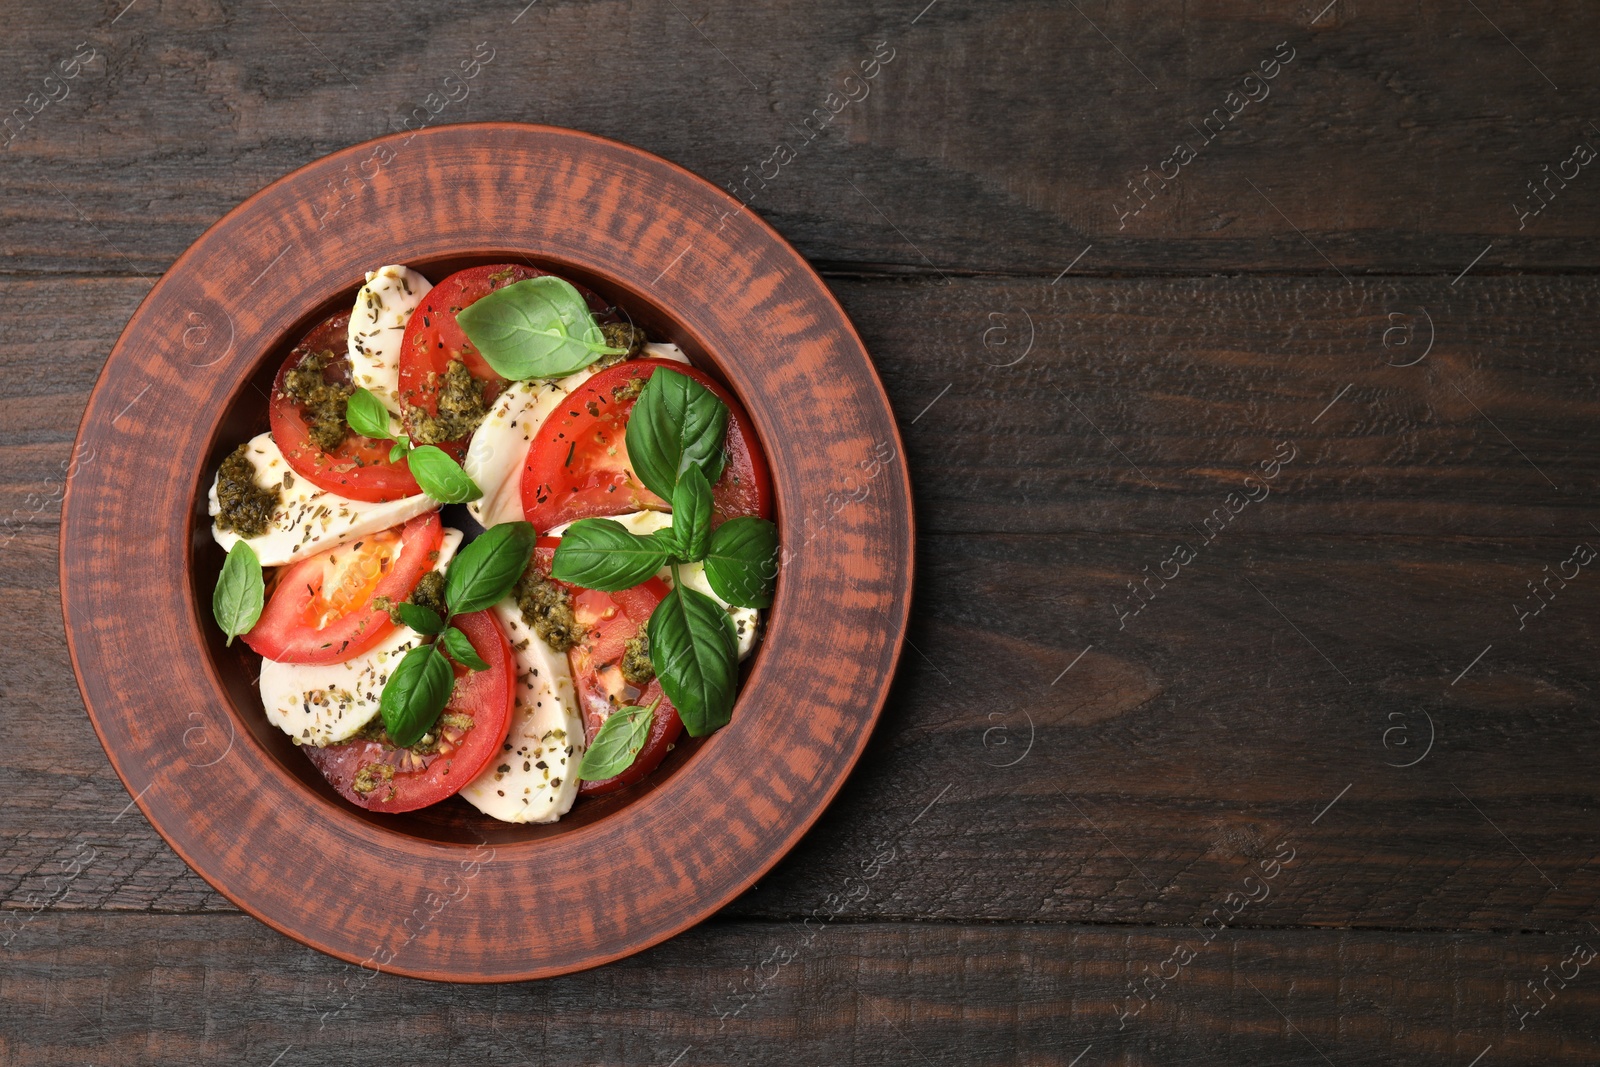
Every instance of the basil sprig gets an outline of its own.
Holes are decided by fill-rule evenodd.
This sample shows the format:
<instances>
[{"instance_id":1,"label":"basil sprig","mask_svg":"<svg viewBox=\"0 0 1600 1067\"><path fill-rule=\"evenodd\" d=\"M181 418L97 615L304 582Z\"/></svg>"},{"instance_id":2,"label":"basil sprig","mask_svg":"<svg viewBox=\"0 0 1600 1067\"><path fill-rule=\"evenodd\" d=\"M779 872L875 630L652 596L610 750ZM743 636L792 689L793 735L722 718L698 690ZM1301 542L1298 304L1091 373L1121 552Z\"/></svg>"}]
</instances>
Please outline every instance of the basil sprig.
<instances>
[{"instance_id":1,"label":"basil sprig","mask_svg":"<svg viewBox=\"0 0 1600 1067\"><path fill-rule=\"evenodd\" d=\"M754 517L744 516L729 520L713 531L704 561L705 575L712 589L726 602L748 608L770 608L777 563L777 535L774 523Z\"/></svg>"},{"instance_id":2,"label":"basil sprig","mask_svg":"<svg viewBox=\"0 0 1600 1067\"><path fill-rule=\"evenodd\" d=\"M578 775L582 780L599 781L614 777L631 766L648 739L660 701L659 697L647 707L627 706L616 709L605 720L579 766Z\"/></svg>"},{"instance_id":3,"label":"basil sprig","mask_svg":"<svg viewBox=\"0 0 1600 1067\"><path fill-rule=\"evenodd\" d=\"M744 607L769 607L776 575L777 537L773 523L754 517L734 519L713 530L713 484L724 467L728 408L714 393L686 375L662 366L650 378L630 413L625 440L633 469L647 487L673 505L673 526L640 536L613 520L594 519L575 521L564 534L553 559L552 576L581 587L611 592L638 586L665 565L672 568L674 589L655 608L646 625L652 667L691 736L704 736L730 721L737 681L737 636L724 608L709 596L683 585L678 566L703 561L708 582L725 602Z\"/></svg>"},{"instance_id":4,"label":"basil sprig","mask_svg":"<svg viewBox=\"0 0 1600 1067\"><path fill-rule=\"evenodd\" d=\"M488 364L503 377L514 380L568 375L585 367L602 355L622 354L627 350L608 347L584 297L567 281L548 275L522 280L489 293L457 313L456 321Z\"/></svg>"},{"instance_id":5,"label":"basil sprig","mask_svg":"<svg viewBox=\"0 0 1600 1067\"><path fill-rule=\"evenodd\" d=\"M710 527L713 505L711 485L700 468L691 465L683 471L671 496L674 534L678 550L676 554L685 561L698 561L706 557L711 531Z\"/></svg>"},{"instance_id":6,"label":"basil sprig","mask_svg":"<svg viewBox=\"0 0 1600 1067\"><path fill-rule=\"evenodd\" d=\"M388 440L394 442L388 461L395 463L404 458L413 477L426 495L442 503L465 503L482 497L482 491L451 456L434 445L414 446L405 434L395 434L391 429L389 412L374 394L363 388L356 388L347 400L346 421L357 434L376 440Z\"/></svg>"},{"instance_id":7,"label":"basil sprig","mask_svg":"<svg viewBox=\"0 0 1600 1067\"><path fill-rule=\"evenodd\" d=\"M438 640L412 647L387 680L380 701L380 714L391 741L400 748L414 745L434 726L449 700L455 678L450 658L473 671L488 669L464 632L448 624L454 616L484 609L507 596L528 565L535 542L534 528L525 521L495 525L466 546L452 559L446 571L445 601L449 615L442 619L430 609L403 604L397 609L409 626L414 618L425 625L411 627L424 635L440 635Z\"/></svg>"},{"instance_id":8,"label":"basil sprig","mask_svg":"<svg viewBox=\"0 0 1600 1067\"><path fill-rule=\"evenodd\" d=\"M552 563L552 577L585 588L608 592L632 588L655 574L667 562L668 550L660 541L635 535L620 523L610 519L584 519L573 523L564 533Z\"/></svg>"},{"instance_id":9,"label":"basil sprig","mask_svg":"<svg viewBox=\"0 0 1600 1067\"><path fill-rule=\"evenodd\" d=\"M418 742L434 724L448 701L454 685L454 673L448 661L435 644L422 644L409 650L386 682L380 700L380 713L391 740L399 747L408 747Z\"/></svg>"},{"instance_id":10,"label":"basil sprig","mask_svg":"<svg viewBox=\"0 0 1600 1067\"><path fill-rule=\"evenodd\" d=\"M439 638L450 658L474 671L487 670L489 665L477 653L466 634L456 627L450 627Z\"/></svg>"},{"instance_id":11,"label":"basil sprig","mask_svg":"<svg viewBox=\"0 0 1600 1067\"><path fill-rule=\"evenodd\" d=\"M633 470L647 488L665 500L672 500L681 472L689 465L698 466L709 484L719 479L725 459L723 443L729 414L727 406L705 386L686 375L662 367L650 377L630 412L625 440Z\"/></svg>"},{"instance_id":12,"label":"basil sprig","mask_svg":"<svg viewBox=\"0 0 1600 1067\"><path fill-rule=\"evenodd\" d=\"M218 625L227 636L226 644L230 646L234 638L251 630L261 616L264 600L264 581L262 568L255 550L241 538L228 552L213 593L213 614Z\"/></svg>"},{"instance_id":13,"label":"basil sprig","mask_svg":"<svg viewBox=\"0 0 1600 1067\"><path fill-rule=\"evenodd\" d=\"M704 736L730 721L737 681L737 640L731 620L721 606L704 594L677 583L652 613L646 626L652 662L663 689L678 710L690 736Z\"/></svg>"}]
</instances>

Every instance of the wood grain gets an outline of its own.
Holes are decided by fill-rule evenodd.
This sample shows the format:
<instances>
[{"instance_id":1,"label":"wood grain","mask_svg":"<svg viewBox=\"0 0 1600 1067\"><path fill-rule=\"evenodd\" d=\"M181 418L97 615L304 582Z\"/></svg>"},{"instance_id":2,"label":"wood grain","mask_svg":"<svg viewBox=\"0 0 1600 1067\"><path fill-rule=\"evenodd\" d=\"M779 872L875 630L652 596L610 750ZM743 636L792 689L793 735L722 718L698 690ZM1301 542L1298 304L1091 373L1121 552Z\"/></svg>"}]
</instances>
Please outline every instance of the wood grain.
<instances>
[{"instance_id":1,"label":"wood grain","mask_svg":"<svg viewBox=\"0 0 1600 1067\"><path fill-rule=\"evenodd\" d=\"M1550 3L1047 3L814 5L494 3L460 11L407 2L337 21L302 3L68 3L7 11L8 108L83 40L101 54L3 148L0 368L0 595L28 618L0 647L0 922L9 930L49 902L0 953L0 1063L391 1063L393 1042L431 1062L694 1063L1379 1064L1587 1064L1600 1061L1589 969L1521 1029L1512 1011L1595 930L1595 596L1587 569L1522 630L1513 607L1591 531L1596 471L1594 317L1600 210L1589 166L1519 226L1530 182L1560 166L1600 112L1590 53L1600 11ZM419 120L482 41L496 50L461 98L421 121L541 120L619 137L735 187L827 276L885 378L917 488L920 579L907 658L860 768L791 857L709 922L631 960L536 985L449 989L345 968L237 914L155 835L105 762L72 684L55 597L59 476L104 354L155 278L212 222L270 181L323 154ZM1285 438L1299 448L1265 502L1250 504L1123 629L1127 582L1153 569ZM1281 41L1296 58L1136 215L1128 184L1154 171ZM1280 844L1297 857L1172 983L1152 978ZM895 56L817 137L796 130L882 41ZM827 928L737 1016L738 993L822 916ZM1131 982L1144 978L1162 991L1120 1031ZM362 211L349 185L319 208ZM800 147L773 177L778 143Z\"/></svg>"},{"instance_id":2,"label":"wood grain","mask_svg":"<svg viewBox=\"0 0 1600 1067\"><path fill-rule=\"evenodd\" d=\"M128 11L29 5L13 20L0 54L18 74L15 104L84 40L99 54L7 145L9 179L0 193L0 238L12 270L157 273L220 215L275 178L325 153L419 122L529 120L589 130L667 155L720 186L734 185L809 258L875 270L1028 272L1053 277L1092 244L1079 268L1094 271L1418 272L1454 277L1482 254L1474 273L1553 267L1588 272L1600 258L1596 179L1585 169L1521 228L1514 204L1570 156L1600 104L1586 46L1600 30L1600 12L1558 4L1485 11L1442 0L1402 6L1363 3L1311 3L1264 6L1245 0L1163 8L1159 18L1126 4L1062 5L1026 0L987 5L875 3L771 10L724 3L683 6L610 2L597 22L589 5L500 3L449 16L422 4L389 10L381 34L355 33L306 3L237 7L204 0L180 7L144 3ZM1284 43L1295 57L1246 105L1244 79ZM1164 190L1156 175L1181 141L1200 153ZM475 78L446 85L481 42L494 50ZM855 82L879 41L893 57L871 80ZM1147 182L1149 207L1133 218L1131 182ZM1218 107L1239 113L1206 127Z\"/></svg>"},{"instance_id":3,"label":"wood grain","mask_svg":"<svg viewBox=\"0 0 1600 1067\"><path fill-rule=\"evenodd\" d=\"M18 937L0 984L6 1003L30 1017L5 1033L7 1061L25 1067L81 1064L91 1057L154 1062L239 1062L299 1065L393 1063L395 1042L416 1062L703 1064L1038 1064L1140 1067L1179 1052L1189 1064L1323 1063L1417 1065L1468 1063L1490 1045L1494 1063L1591 1062L1600 1054L1600 988L1587 969L1519 1027L1508 1005L1533 1001L1524 984L1571 957L1574 937L1361 932L1226 931L1203 948L1189 929L830 923L807 932L794 924L712 922L630 960L596 971L540 983L454 990L340 965L239 916L119 916L43 915ZM1148 1004L1130 992L1131 984L1161 973L1171 980L1151 980ZM1196 953L1184 966L1167 963L1180 945Z\"/></svg>"}]
</instances>

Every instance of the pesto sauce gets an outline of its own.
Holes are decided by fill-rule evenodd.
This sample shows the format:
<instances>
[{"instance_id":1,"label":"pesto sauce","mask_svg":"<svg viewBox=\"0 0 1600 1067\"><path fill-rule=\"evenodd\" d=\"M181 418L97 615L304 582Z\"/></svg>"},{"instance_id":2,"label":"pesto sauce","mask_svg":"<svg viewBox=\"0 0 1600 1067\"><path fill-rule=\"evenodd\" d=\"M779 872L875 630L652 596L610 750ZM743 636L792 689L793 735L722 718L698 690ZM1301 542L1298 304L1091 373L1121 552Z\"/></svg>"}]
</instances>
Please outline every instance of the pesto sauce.
<instances>
[{"instance_id":1,"label":"pesto sauce","mask_svg":"<svg viewBox=\"0 0 1600 1067\"><path fill-rule=\"evenodd\" d=\"M622 353L605 355L588 367L592 371L597 372L638 356L647 341L647 336L644 330L630 323L607 323L599 326L606 347L624 349Z\"/></svg>"},{"instance_id":2,"label":"pesto sauce","mask_svg":"<svg viewBox=\"0 0 1600 1067\"><path fill-rule=\"evenodd\" d=\"M650 657L647 633L642 630L626 642L624 655L621 662L621 672L625 680L635 687L642 688L655 678L655 670Z\"/></svg>"},{"instance_id":3,"label":"pesto sauce","mask_svg":"<svg viewBox=\"0 0 1600 1067\"><path fill-rule=\"evenodd\" d=\"M418 406L408 406L407 423L413 444L420 445L455 441L469 436L481 423L489 411L483 397L484 383L474 378L462 360L451 360L440 384L435 415Z\"/></svg>"},{"instance_id":4,"label":"pesto sauce","mask_svg":"<svg viewBox=\"0 0 1600 1067\"><path fill-rule=\"evenodd\" d=\"M557 583L548 580L531 565L519 580L513 593L525 623L556 652L565 652L580 642L585 630L577 621L572 608L571 594Z\"/></svg>"},{"instance_id":5,"label":"pesto sauce","mask_svg":"<svg viewBox=\"0 0 1600 1067\"><path fill-rule=\"evenodd\" d=\"M348 431L346 420L347 401L354 390L349 384L327 378L327 369L339 360L332 351L310 352L298 365L284 376L282 394L301 406L311 440L324 452L331 452L343 442Z\"/></svg>"},{"instance_id":6,"label":"pesto sauce","mask_svg":"<svg viewBox=\"0 0 1600 1067\"><path fill-rule=\"evenodd\" d=\"M263 490L256 480L256 470L249 457L248 444L242 444L222 462L217 479L217 494L221 510L216 520L219 530L235 532L247 539L264 535L271 527L271 519L281 500L278 487Z\"/></svg>"}]
</instances>

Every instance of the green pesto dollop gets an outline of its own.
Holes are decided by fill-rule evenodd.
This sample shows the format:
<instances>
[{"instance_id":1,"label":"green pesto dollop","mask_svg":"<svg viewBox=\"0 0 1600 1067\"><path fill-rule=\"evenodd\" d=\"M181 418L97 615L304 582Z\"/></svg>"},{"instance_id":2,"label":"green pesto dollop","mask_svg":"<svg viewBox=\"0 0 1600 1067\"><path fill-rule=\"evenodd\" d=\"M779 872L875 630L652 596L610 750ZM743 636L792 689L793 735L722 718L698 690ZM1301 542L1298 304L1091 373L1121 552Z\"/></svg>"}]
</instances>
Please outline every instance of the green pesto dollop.
<instances>
[{"instance_id":1,"label":"green pesto dollop","mask_svg":"<svg viewBox=\"0 0 1600 1067\"><path fill-rule=\"evenodd\" d=\"M474 378L462 360L451 360L440 384L436 413L432 414L417 406L408 406L406 421L413 444L421 445L455 441L468 437L483 421L488 409L483 396L484 383Z\"/></svg>"},{"instance_id":2,"label":"green pesto dollop","mask_svg":"<svg viewBox=\"0 0 1600 1067\"><path fill-rule=\"evenodd\" d=\"M348 399L354 390L349 384L327 378L326 370L338 359L332 351L320 351L307 354L297 366L284 376L282 393L301 406L311 440L325 452L336 449L347 435L346 410Z\"/></svg>"},{"instance_id":3,"label":"green pesto dollop","mask_svg":"<svg viewBox=\"0 0 1600 1067\"><path fill-rule=\"evenodd\" d=\"M650 658L648 638L643 630L627 641L621 665L621 672L625 680L633 686L642 688L655 677L655 671Z\"/></svg>"},{"instance_id":4,"label":"green pesto dollop","mask_svg":"<svg viewBox=\"0 0 1600 1067\"><path fill-rule=\"evenodd\" d=\"M352 784L353 790L365 798L380 786L392 780L394 776L394 768L387 763L365 763L360 766Z\"/></svg>"},{"instance_id":5,"label":"green pesto dollop","mask_svg":"<svg viewBox=\"0 0 1600 1067\"><path fill-rule=\"evenodd\" d=\"M644 330L630 323L606 323L599 327L606 346L613 349L622 349L621 353L616 353L604 355L589 367L591 371L599 371L638 356L647 342L647 336Z\"/></svg>"},{"instance_id":6,"label":"green pesto dollop","mask_svg":"<svg viewBox=\"0 0 1600 1067\"><path fill-rule=\"evenodd\" d=\"M248 444L242 444L223 461L218 473L217 494L221 509L216 521L219 530L235 532L247 539L263 535L270 529L272 517L280 502L279 488L262 489L256 480L256 470L249 457Z\"/></svg>"},{"instance_id":7,"label":"green pesto dollop","mask_svg":"<svg viewBox=\"0 0 1600 1067\"><path fill-rule=\"evenodd\" d=\"M637 399L647 384L649 379L644 376L635 376L612 388L612 396L614 401L619 404Z\"/></svg>"},{"instance_id":8,"label":"green pesto dollop","mask_svg":"<svg viewBox=\"0 0 1600 1067\"><path fill-rule=\"evenodd\" d=\"M585 630L578 622L573 611L571 594L560 585L547 579L531 565L515 586L514 595L524 621L542 639L558 652L568 650L580 642Z\"/></svg>"},{"instance_id":9,"label":"green pesto dollop","mask_svg":"<svg viewBox=\"0 0 1600 1067\"><path fill-rule=\"evenodd\" d=\"M472 728L474 721L472 716L447 709L428 729L420 740L404 750L412 757L428 757L438 753L446 740L456 745L464 733ZM379 762L361 765L354 788L364 796L379 784L392 778L395 771L393 764ZM378 743L392 748L396 748L380 717L375 717L353 736L355 740ZM361 788L362 773L370 770L367 789Z\"/></svg>"},{"instance_id":10,"label":"green pesto dollop","mask_svg":"<svg viewBox=\"0 0 1600 1067\"><path fill-rule=\"evenodd\" d=\"M445 601L446 575L436 570L429 570L420 580L407 599L408 603L431 609L442 618L447 618L449 614Z\"/></svg>"}]
</instances>

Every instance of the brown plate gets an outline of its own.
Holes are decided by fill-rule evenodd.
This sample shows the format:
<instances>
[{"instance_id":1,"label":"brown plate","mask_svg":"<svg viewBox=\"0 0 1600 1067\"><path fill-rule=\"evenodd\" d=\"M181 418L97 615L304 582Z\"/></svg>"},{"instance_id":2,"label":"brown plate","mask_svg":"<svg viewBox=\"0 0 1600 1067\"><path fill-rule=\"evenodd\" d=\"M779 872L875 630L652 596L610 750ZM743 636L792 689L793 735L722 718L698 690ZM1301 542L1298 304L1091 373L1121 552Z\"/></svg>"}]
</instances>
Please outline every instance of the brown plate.
<instances>
[{"instance_id":1,"label":"brown plate","mask_svg":"<svg viewBox=\"0 0 1600 1067\"><path fill-rule=\"evenodd\" d=\"M113 766L151 823L194 870L252 916L315 948L372 968L439 980L493 981L562 975L640 951L701 920L749 886L795 844L842 785L881 710L902 645L912 586L913 520L908 477L891 408L859 337L822 281L784 240L730 196L677 166L630 146L563 129L512 124L466 124L396 135L337 152L282 178L229 213L179 258L139 307L110 355L85 411L61 527L61 579L66 632L87 710ZM372 816L341 801L262 712L250 656L224 644L209 615L210 592L223 556L210 537L205 492L223 454L265 426L265 387L287 349L317 318L351 302L366 269L406 262L436 281L461 265L526 260L591 286L723 380L746 406L769 455L785 560L767 634L748 674L729 728L678 750L646 782L613 797L582 801L557 825L532 827L497 823L457 800L407 816Z\"/></svg>"}]
</instances>

